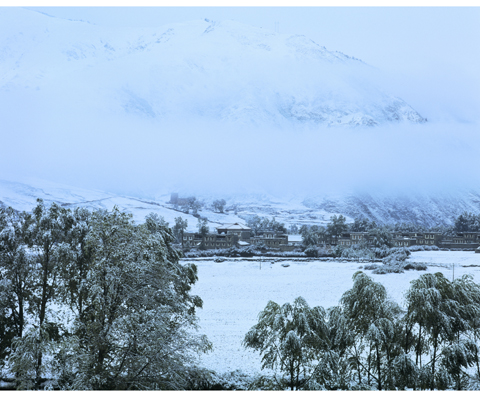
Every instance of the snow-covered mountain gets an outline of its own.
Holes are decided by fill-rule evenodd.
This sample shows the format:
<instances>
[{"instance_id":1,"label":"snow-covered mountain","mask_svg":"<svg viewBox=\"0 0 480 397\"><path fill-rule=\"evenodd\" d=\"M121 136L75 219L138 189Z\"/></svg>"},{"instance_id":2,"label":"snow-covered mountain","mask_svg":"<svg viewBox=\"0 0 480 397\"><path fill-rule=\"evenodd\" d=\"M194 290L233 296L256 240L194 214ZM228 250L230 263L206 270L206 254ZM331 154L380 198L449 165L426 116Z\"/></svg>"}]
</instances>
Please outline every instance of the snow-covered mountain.
<instances>
[{"instance_id":1,"label":"snow-covered mountain","mask_svg":"<svg viewBox=\"0 0 480 397\"><path fill-rule=\"evenodd\" d=\"M237 213L217 214L207 209L201 215L217 223L236 222L251 215L272 216L287 224L326 223L333 213L353 217L362 215L380 222L411 221L429 225L449 222L464 211L480 212L479 190L448 190L454 181L477 182L478 134L466 127L423 124L425 119L408 104L383 89L378 70L353 57L327 49L303 36L284 34L231 21L198 20L152 28L107 28L80 21L63 20L25 9L0 7L0 139L5 149L0 155L1 170L10 182L0 182L0 202L21 210L31 210L37 197L71 206L79 205L110 209L115 205L132 213L139 222L151 211L156 212L172 224L179 214L166 204L172 186L188 186L194 192L211 190L237 207ZM381 194L377 191L328 194L331 185L352 189L366 185L365 181L423 187L426 183L443 187L448 193L421 193ZM50 180L77 181L84 186L100 187L100 192L44 182L27 182L10 177L8 170ZM256 190L291 194L294 199L232 195L227 198L227 192ZM329 126L378 126L370 129L325 129ZM196 220L190 215L189 225L194 227ZM139 191L143 189L150 194L142 196ZM297 193L311 189L312 194Z\"/></svg>"},{"instance_id":2,"label":"snow-covered mountain","mask_svg":"<svg viewBox=\"0 0 480 397\"><path fill-rule=\"evenodd\" d=\"M363 217L381 223L391 223L402 222L419 224L427 226L444 225L452 225L454 219L464 212L480 213L480 195L478 190L467 189L435 193L412 192L400 194L358 193L343 195L326 195L308 198L303 201L305 206L328 212L344 214L352 218Z\"/></svg>"},{"instance_id":3,"label":"snow-covered mountain","mask_svg":"<svg viewBox=\"0 0 480 397\"><path fill-rule=\"evenodd\" d=\"M195 117L246 124L291 125L310 123L320 125L372 126L395 122L423 123L425 119L404 101L384 91L376 78L377 70L357 59L325 48L304 36L284 34L231 21L198 20L152 28L113 29L78 21L63 20L20 8L0 8L0 98L27 97L36 104L45 102L50 105L38 117L49 118L48 112L72 108L91 116L127 114L146 119L157 119Z\"/></svg>"}]
</instances>

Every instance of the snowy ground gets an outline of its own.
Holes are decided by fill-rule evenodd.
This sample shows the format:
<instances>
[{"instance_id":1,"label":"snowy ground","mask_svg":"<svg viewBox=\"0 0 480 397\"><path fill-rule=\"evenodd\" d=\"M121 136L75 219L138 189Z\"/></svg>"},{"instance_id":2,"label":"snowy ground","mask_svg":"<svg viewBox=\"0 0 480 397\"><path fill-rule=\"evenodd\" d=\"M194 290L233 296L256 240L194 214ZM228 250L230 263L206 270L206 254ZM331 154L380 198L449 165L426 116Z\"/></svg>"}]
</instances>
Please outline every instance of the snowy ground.
<instances>
[{"instance_id":1,"label":"snowy ground","mask_svg":"<svg viewBox=\"0 0 480 397\"><path fill-rule=\"evenodd\" d=\"M200 332L206 334L214 346L214 351L202 357L202 365L221 373L239 369L246 373L253 374L259 372L261 365L258 353L242 348L242 341L247 331L256 323L258 314L266 305L270 299L278 303L292 302L297 296L303 296L311 306L321 305L325 308L337 305L343 293L352 286L352 275L363 267L365 263L305 262L264 260L262 263L242 260L233 260L220 263L212 261L197 261L199 280L192 291L203 299L204 308L198 312L201 327ZM480 283L480 255L473 252L426 251L412 253L410 260L417 262L428 262L428 271L407 271L401 274L374 275L370 270L365 272L384 285L392 298L400 304L403 304L403 294L409 286L409 282L428 272L432 273L441 272L450 279L455 271L455 279L465 274L472 274L475 282ZM290 264L289 268L281 265Z\"/></svg>"}]
</instances>

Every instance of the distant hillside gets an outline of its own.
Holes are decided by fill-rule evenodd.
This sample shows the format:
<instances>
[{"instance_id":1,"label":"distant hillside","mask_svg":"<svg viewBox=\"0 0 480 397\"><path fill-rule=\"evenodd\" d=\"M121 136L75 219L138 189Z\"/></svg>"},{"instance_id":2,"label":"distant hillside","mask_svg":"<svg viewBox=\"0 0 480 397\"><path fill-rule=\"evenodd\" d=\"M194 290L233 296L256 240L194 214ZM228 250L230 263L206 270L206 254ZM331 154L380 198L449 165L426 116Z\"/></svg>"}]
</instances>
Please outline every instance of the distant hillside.
<instances>
[{"instance_id":1,"label":"distant hillside","mask_svg":"<svg viewBox=\"0 0 480 397\"><path fill-rule=\"evenodd\" d=\"M333 214L343 214L350 223L355 217L364 217L379 223L411 222L427 226L444 225L452 225L455 218L464 212L480 213L480 194L473 191L458 191L448 195L404 194L403 196L354 193L318 196L305 199L298 197L280 198L269 195L232 195L223 197L227 202L224 213L215 212L212 203L218 196L196 196L205 205L199 211L200 216L208 219L211 228L226 223L245 222L252 216L275 218L287 226L309 224L326 225ZM10 206L21 211L29 211L35 206L37 198L42 198L47 204L56 202L68 208L80 206L92 209L105 209L110 210L115 206L122 210L133 214L134 220L141 223L149 213L153 212L164 217L166 221L173 225L177 216L188 220L189 231L196 231L198 219L191 214L186 214L169 204L170 194L159 195L155 199L119 195L95 190L83 189L42 180L27 179L20 182L0 180L0 206Z\"/></svg>"}]
</instances>

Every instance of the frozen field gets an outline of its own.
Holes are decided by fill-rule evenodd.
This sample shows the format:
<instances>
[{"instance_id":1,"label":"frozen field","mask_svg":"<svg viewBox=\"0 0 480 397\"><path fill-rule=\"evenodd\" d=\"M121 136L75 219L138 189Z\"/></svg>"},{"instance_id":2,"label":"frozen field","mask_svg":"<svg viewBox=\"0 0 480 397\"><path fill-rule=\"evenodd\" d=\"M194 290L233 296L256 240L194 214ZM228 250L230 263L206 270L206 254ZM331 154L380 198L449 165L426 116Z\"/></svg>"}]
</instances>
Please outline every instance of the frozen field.
<instances>
[{"instance_id":1,"label":"frozen field","mask_svg":"<svg viewBox=\"0 0 480 397\"><path fill-rule=\"evenodd\" d=\"M325 308L337 305L343 293L352 286L352 275L363 267L365 263L317 262L305 262L264 260L260 266L260 262L233 260L220 263L212 261L197 261L199 280L192 291L203 299L204 308L198 311L201 327L200 332L206 334L214 346L214 351L202 357L202 365L221 373L239 369L246 373L253 374L260 371L261 363L258 353L243 348L242 343L245 333L256 323L258 313L264 308L270 299L278 303L292 302L297 296L303 296L311 306L321 305ZM403 304L403 293L408 287L410 281L425 273L441 272L450 279L455 271L455 279L465 274L472 274L476 283L480 283L480 255L473 252L426 251L413 253L409 261L428 262L428 271L407 271L401 274L374 275L370 270L365 272L384 285L392 298L400 304ZM290 264L285 268L281 265Z\"/></svg>"}]
</instances>

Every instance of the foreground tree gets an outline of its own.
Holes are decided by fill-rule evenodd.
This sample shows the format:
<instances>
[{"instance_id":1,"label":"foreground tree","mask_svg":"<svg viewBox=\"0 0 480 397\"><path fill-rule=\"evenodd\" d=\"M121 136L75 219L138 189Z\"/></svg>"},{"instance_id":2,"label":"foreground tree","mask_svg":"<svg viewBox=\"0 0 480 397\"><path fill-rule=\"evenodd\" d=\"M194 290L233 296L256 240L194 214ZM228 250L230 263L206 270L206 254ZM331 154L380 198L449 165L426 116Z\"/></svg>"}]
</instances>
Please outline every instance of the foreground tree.
<instances>
[{"instance_id":1,"label":"foreground tree","mask_svg":"<svg viewBox=\"0 0 480 397\"><path fill-rule=\"evenodd\" d=\"M275 378L277 388L281 389L288 387L292 390L302 389L312 374L320 352L327 347L325 319L325 312L323 308L319 307L310 308L302 297L297 297L293 304L287 303L281 306L271 300L259 315L259 322L245 335L244 346L259 351L262 356L262 369L267 368L280 371L285 377L280 379Z\"/></svg>"},{"instance_id":2,"label":"foreground tree","mask_svg":"<svg viewBox=\"0 0 480 397\"><path fill-rule=\"evenodd\" d=\"M452 387L462 389L463 379L468 368L478 362L478 350L475 336L478 316L480 315L480 285L473 283L471 276L464 276L451 282L440 273L422 275L419 279L412 281L410 287L405 296L408 307L406 319L417 326L416 363L422 368L423 378L422 388L428 388L432 389ZM427 351L429 346L432 350L430 361L422 366L422 355Z\"/></svg>"},{"instance_id":3,"label":"foreground tree","mask_svg":"<svg viewBox=\"0 0 480 397\"><path fill-rule=\"evenodd\" d=\"M195 329L196 324L195 309L202 306L201 298L189 294L192 285L197 279L195 265L178 266L178 253L172 248L173 236L168 228L148 223L135 227L130 216L115 210L111 213L93 213L87 244L93 250L92 267L85 281L87 288L91 292L87 298L87 309L75 329L76 338L72 340L75 353L68 361L73 371L65 377L71 379L70 387L74 389L178 389L184 386L184 377L195 352L209 349L209 343L202 337L193 337L186 331Z\"/></svg>"},{"instance_id":4,"label":"foreground tree","mask_svg":"<svg viewBox=\"0 0 480 397\"><path fill-rule=\"evenodd\" d=\"M57 388L86 390L97 389L179 389L189 386L189 374L195 372L195 356L211 347L205 337L192 333L196 328L196 309L202 306L201 298L190 293L191 287L197 280L197 270L194 264L180 265L177 251L173 247L173 234L161 217L149 214L144 225L136 225L129 216L115 209L111 212L97 211L92 213L85 209L68 210L53 204L48 208L40 201L32 214L0 213L0 315L1 351L9 377L14 376L19 389ZM21 312L29 312L22 317Z\"/></svg>"},{"instance_id":5,"label":"foreground tree","mask_svg":"<svg viewBox=\"0 0 480 397\"><path fill-rule=\"evenodd\" d=\"M35 387L39 388L42 380L48 368L44 364L44 355L50 353L51 343L58 338L63 329L59 319L54 314L50 315L46 312L53 303L58 289L58 285L60 270L59 246L64 242L66 234L70 226L69 211L54 202L48 209L40 198L31 215L25 213L26 227L24 234L24 240L27 244L33 267L33 278L35 282L30 286L31 300L32 326L24 337L16 342L17 360L26 351L34 352L29 367L20 360L21 364L16 363L15 367L18 374L23 373L22 380L30 377L31 372L35 374Z\"/></svg>"},{"instance_id":6,"label":"foreground tree","mask_svg":"<svg viewBox=\"0 0 480 397\"><path fill-rule=\"evenodd\" d=\"M393 380L394 376L392 371L394 359L402 352L398 343L400 326L399 321L400 307L395 303L387 298L387 294L383 285L374 281L360 270L353 275L354 284L352 288L343 294L341 301L343 308L344 314L347 319L349 328L353 331L355 348L352 355L356 363L360 383L362 382L361 375L366 373L368 385L374 379L378 390L394 388Z\"/></svg>"},{"instance_id":7,"label":"foreground tree","mask_svg":"<svg viewBox=\"0 0 480 397\"><path fill-rule=\"evenodd\" d=\"M299 297L293 306L286 304L282 307L271 301L260 314L258 322L245 337L244 345L260 351L262 355L262 368L268 368L281 372L284 377L275 383L277 388L330 390L361 389L395 390L416 389L455 390L478 389L480 364L478 343L480 308L480 285L473 282L473 278L466 275L453 281L447 280L441 273L425 274L414 280L405 295L406 310L402 310L398 305L389 299L385 287L359 270L353 275L353 287L343 294L339 306L328 309L326 317L322 309L312 314L305 301ZM271 385L266 376L257 385ZM311 322L320 326L310 326Z\"/></svg>"},{"instance_id":8,"label":"foreground tree","mask_svg":"<svg viewBox=\"0 0 480 397\"><path fill-rule=\"evenodd\" d=\"M21 338L24 333L27 311L29 307L31 296L30 292L34 281L33 274L33 265L27 252L25 242L23 237L25 228L25 214L17 213L12 208L0 209L0 365L11 352L14 337Z\"/></svg>"}]
</instances>

